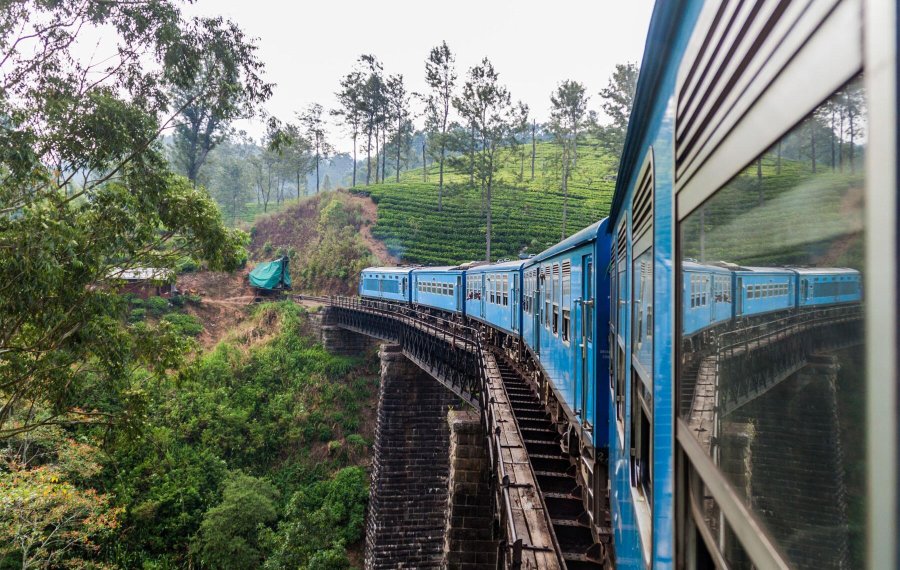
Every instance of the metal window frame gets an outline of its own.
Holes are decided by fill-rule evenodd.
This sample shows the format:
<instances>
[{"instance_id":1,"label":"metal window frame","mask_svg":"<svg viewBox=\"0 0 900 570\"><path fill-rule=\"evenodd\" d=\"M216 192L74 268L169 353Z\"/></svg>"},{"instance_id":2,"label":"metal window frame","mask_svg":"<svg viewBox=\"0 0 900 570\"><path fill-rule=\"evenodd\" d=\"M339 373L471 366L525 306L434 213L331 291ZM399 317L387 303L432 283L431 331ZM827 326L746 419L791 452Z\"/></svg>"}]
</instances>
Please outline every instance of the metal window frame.
<instances>
[{"instance_id":1,"label":"metal window frame","mask_svg":"<svg viewBox=\"0 0 900 570\"><path fill-rule=\"evenodd\" d=\"M790 567L775 543L733 490L713 462L690 432L690 429L679 416L676 421L676 439L691 465L708 489L735 535L756 567L777 570L790 570ZM696 520L697 525L705 525L704 520Z\"/></svg>"},{"instance_id":2,"label":"metal window frame","mask_svg":"<svg viewBox=\"0 0 900 570\"><path fill-rule=\"evenodd\" d=\"M880 303L866 303L867 429L868 526L867 562L870 568L896 568L899 561L897 533L898 515L898 431L897 348L898 344L897 311L898 200L897 195L898 125L897 0L865 0L863 13L864 39L865 83L869 116L877 119L869 121L868 151L866 157L866 203L865 207L867 287L868 297Z\"/></svg>"}]
</instances>

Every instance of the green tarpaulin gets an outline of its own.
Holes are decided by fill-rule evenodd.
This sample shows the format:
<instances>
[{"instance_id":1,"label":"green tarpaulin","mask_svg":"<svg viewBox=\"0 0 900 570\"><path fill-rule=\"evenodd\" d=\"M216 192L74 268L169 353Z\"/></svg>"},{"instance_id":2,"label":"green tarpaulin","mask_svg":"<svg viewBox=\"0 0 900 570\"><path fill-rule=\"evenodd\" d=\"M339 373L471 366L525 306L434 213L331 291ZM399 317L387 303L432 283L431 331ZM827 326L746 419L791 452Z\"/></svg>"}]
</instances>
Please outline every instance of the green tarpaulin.
<instances>
[{"instance_id":1,"label":"green tarpaulin","mask_svg":"<svg viewBox=\"0 0 900 570\"><path fill-rule=\"evenodd\" d=\"M255 287L270 290L291 288L291 281L288 269L288 258L285 256L270 262L260 264L251 271L249 275L250 284Z\"/></svg>"}]
</instances>

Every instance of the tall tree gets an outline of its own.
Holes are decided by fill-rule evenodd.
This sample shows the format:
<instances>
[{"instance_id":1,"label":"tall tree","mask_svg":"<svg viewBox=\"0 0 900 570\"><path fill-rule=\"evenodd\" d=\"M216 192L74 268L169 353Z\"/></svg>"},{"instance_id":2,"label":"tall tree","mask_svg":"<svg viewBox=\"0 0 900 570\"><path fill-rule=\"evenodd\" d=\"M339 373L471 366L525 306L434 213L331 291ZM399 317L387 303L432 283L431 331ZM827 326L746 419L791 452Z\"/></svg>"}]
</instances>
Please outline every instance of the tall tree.
<instances>
[{"instance_id":1,"label":"tall tree","mask_svg":"<svg viewBox=\"0 0 900 570\"><path fill-rule=\"evenodd\" d=\"M606 88L602 89L599 93L602 100L601 108L610 120L611 124L599 129L598 134L603 145L606 149L617 161L624 147L624 143L636 88L639 69L635 63L626 63L624 64L617 64Z\"/></svg>"},{"instance_id":2,"label":"tall tree","mask_svg":"<svg viewBox=\"0 0 900 570\"><path fill-rule=\"evenodd\" d=\"M385 92L388 109L389 121L391 128L396 160L395 167L396 182L400 181L400 164L402 151L408 143L411 127L409 105L410 97L404 85L403 75L392 75L387 80L385 87Z\"/></svg>"},{"instance_id":3,"label":"tall tree","mask_svg":"<svg viewBox=\"0 0 900 570\"><path fill-rule=\"evenodd\" d=\"M442 211L442 200L444 181L444 166L447 147L447 135L449 115L453 98L453 92L457 77L455 69L455 57L445 41L438 46L433 47L425 63L426 81L430 91L423 97L426 105L425 118L426 129L432 141L431 147L437 149L439 175L438 211Z\"/></svg>"},{"instance_id":4,"label":"tall tree","mask_svg":"<svg viewBox=\"0 0 900 570\"><path fill-rule=\"evenodd\" d=\"M283 129L283 136L277 149L281 154L294 179L297 200L301 199L301 192L306 190L305 176L313 167L314 156L312 152L312 148L300 125L294 124L286 124Z\"/></svg>"},{"instance_id":5,"label":"tall tree","mask_svg":"<svg viewBox=\"0 0 900 570\"><path fill-rule=\"evenodd\" d=\"M566 236L568 197L568 183L573 169L577 168L577 158L578 138L581 131L584 127L587 114L588 97L584 86L576 81L566 80L559 84L550 97L551 101L551 116L548 126L560 154L561 168L561 189L564 195L561 236L563 240Z\"/></svg>"},{"instance_id":6,"label":"tall tree","mask_svg":"<svg viewBox=\"0 0 900 570\"><path fill-rule=\"evenodd\" d=\"M331 111L333 115L340 117L344 125L351 133L353 149L352 180L352 187L357 185L357 141L363 122L363 104L362 99L365 87L363 74L358 70L354 70L341 80L341 90L336 94L340 107Z\"/></svg>"},{"instance_id":7,"label":"tall tree","mask_svg":"<svg viewBox=\"0 0 900 570\"><path fill-rule=\"evenodd\" d=\"M383 80L383 66L372 54L361 55L358 61L363 70L364 78L361 94L359 101L362 118L363 131L366 136L366 150L367 154L366 167L366 186L371 184L371 176L373 137L376 151L376 168L378 163L378 136L382 123L384 81ZM376 183L379 175L376 171Z\"/></svg>"},{"instance_id":8,"label":"tall tree","mask_svg":"<svg viewBox=\"0 0 900 570\"><path fill-rule=\"evenodd\" d=\"M211 194L215 198L232 227L236 226L238 217L244 213L247 201L253 199L253 183L250 173L250 156L257 149L242 131L237 137L229 140L219 146L210 162L211 169L213 173L208 188Z\"/></svg>"},{"instance_id":9,"label":"tall tree","mask_svg":"<svg viewBox=\"0 0 900 570\"><path fill-rule=\"evenodd\" d=\"M333 150L326 137L325 122L323 117L324 109L320 104L316 103L309 106L306 112L299 116L299 122L304 127L305 133L314 154L314 165L316 177L316 194L320 189L320 180L319 176L320 166L320 160L329 156Z\"/></svg>"},{"instance_id":10,"label":"tall tree","mask_svg":"<svg viewBox=\"0 0 900 570\"><path fill-rule=\"evenodd\" d=\"M475 174L484 190L484 197L486 217L486 260L491 261L492 225L492 195L494 188L495 176L501 165L498 152L502 145L508 143L517 125L522 121L519 114L524 105L513 105L508 89L499 82L499 75L489 60L485 57L479 64L470 69L460 97L454 99L454 107L465 110L461 114L471 119L482 150L475 157Z\"/></svg>"},{"instance_id":11,"label":"tall tree","mask_svg":"<svg viewBox=\"0 0 900 570\"><path fill-rule=\"evenodd\" d=\"M190 82L173 84L172 94L175 105L180 110L174 133L174 160L191 182L197 183L201 168L205 163L209 152L225 139L234 120L252 116L258 106L271 96L272 86L261 78L262 63L256 56L257 47L235 23L218 18L207 18L198 21L198 25L219 40L202 47L202 59ZM235 53L225 53L223 49L231 50Z\"/></svg>"},{"instance_id":12,"label":"tall tree","mask_svg":"<svg viewBox=\"0 0 900 570\"><path fill-rule=\"evenodd\" d=\"M40 425L90 421L128 421L128 405L114 415L95 415L76 407L71 394L91 382L121 396L139 367L160 378L183 359L185 345L162 328L127 326L116 291L122 271L136 267L173 268L185 255L207 260L211 268L236 268L245 236L226 228L210 196L170 171L158 141L182 110L171 106L167 84L184 90L195 84L199 69L207 69L206 80L232 65L256 70L252 47L228 25L201 20L183 20L176 6L168 1L99 3L65 0L50 3L33 0L13 3L0 10L0 109L5 120L0 145L0 213L0 283L6 283L0 296L0 356L0 440ZM79 57L69 49L91 25L104 30L105 40L115 45L112 58L99 62ZM22 421L10 422L16 410L44 410L22 415ZM104 74L91 75L102 64Z\"/></svg>"}]
</instances>

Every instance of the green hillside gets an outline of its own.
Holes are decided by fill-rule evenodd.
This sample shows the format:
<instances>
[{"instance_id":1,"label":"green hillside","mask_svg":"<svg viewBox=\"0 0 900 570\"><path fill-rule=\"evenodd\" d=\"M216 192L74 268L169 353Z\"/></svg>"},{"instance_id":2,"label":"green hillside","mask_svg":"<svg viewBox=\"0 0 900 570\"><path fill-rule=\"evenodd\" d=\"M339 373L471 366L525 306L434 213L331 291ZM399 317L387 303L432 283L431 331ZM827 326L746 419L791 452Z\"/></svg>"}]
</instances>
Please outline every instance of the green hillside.
<instances>
[{"instance_id":1,"label":"green hillside","mask_svg":"<svg viewBox=\"0 0 900 570\"><path fill-rule=\"evenodd\" d=\"M456 263L484 259L486 225L481 189L470 185L468 174L445 170L445 185L442 211L438 211L438 165L429 165L426 183L421 169L401 173L401 182L355 187L354 191L369 192L378 206L378 220L373 230L374 235L385 242L392 253L411 263L434 264ZM538 143L536 152L535 179L531 180L531 146L525 148L524 178L520 152L506 151L502 157L504 165L493 193L493 225L492 258L513 258L522 253L537 253L561 240L564 197L560 187L559 167L555 147L549 143ZM578 165L569 184L568 214L565 235L570 235L608 214L614 188L614 162L594 142L579 146Z\"/></svg>"}]
</instances>

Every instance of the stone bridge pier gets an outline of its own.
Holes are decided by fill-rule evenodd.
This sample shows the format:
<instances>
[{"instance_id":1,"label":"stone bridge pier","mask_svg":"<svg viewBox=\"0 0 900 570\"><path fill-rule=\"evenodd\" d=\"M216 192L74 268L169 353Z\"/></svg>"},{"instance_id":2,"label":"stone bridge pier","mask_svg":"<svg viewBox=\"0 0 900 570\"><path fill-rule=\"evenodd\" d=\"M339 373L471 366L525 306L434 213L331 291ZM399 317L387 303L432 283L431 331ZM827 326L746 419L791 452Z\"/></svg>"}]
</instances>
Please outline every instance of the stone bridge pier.
<instances>
[{"instance_id":1,"label":"stone bridge pier","mask_svg":"<svg viewBox=\"0 0 900 570\"><path fill-rule=\"evenodd\" d=\"M497 543L492 537L492 499L489 468L479 416L450 391L407 359L397 345L383 344L380 349L381 371L369 508L366 525L365 566L367 570L411 568L459 568L467 570L496 567Z\"/></svg>"}]
</instances>

